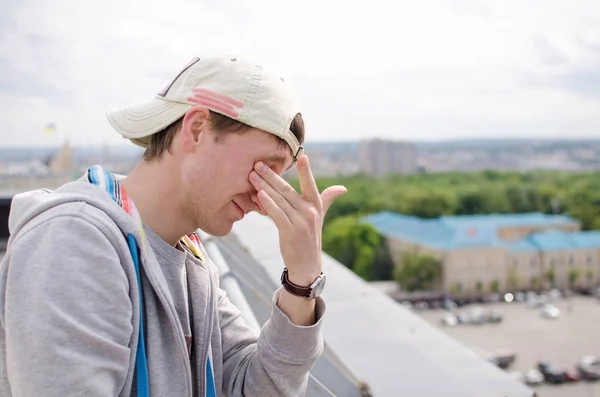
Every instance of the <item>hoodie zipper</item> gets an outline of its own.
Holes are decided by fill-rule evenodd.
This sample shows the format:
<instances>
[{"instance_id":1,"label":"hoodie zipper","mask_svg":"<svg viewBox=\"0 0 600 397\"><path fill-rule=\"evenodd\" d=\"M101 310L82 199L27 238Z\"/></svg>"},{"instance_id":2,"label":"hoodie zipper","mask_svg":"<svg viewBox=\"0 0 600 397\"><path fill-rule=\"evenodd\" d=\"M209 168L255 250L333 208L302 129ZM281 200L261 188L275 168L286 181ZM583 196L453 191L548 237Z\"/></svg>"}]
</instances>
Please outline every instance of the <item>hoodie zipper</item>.
<instances>
[{"instance_id":1,"label":"hoodie zipper","mask_svg":"<svg viewBox=\"0 0 600 397\"><path fill-rule=\"evenodd\" d=\"M211 339L215 307L214 296L214 291L216 287L211 277L206 263L207 253L205 252L197 235L194 234L189 236L185 236L181 241L189 251L201 264L203 268L207 273L208 283L210 287L207 292L209 295L206 310L202 318L207 319L204 323L205 324L203 335L203 339L197 338L197 334L193 336L192 345L206 341L202 345L202 349L195 356L195 367L197 372L196 377L203 373L200 390L204 390L203 397L216 397L216 386L214 380L214 367L210 361L209 351L212 341ZM193 314L190 283L189 283L189 273L186 273L188 276L187 280L189 321L192 330L195 329ZM212 388L211 395L208 395L208 381L211 380ZM193 379L193 384L196 385L196 379ZM203 357L203 362L198 359Z\"/></svg>"},{"instance_id":2,"label":"hoodie zipper","mask_svg":"<svg viewBox=\"0 0 600 397\"><path fill-rule=\"evenodd\" d=\"M189 392L189 397L193 397L192 372L187 346L183 332L175 332L180 352L182 355L184 366L186 370L187 388ZM181 326L173 313L175 309L166 298L159 287L158 283L149 276L147 269L145 269L147 278L152 285L155 292L163 306L168 309L166 312L171 326L174 330L178 330ZM142 262L143 265L147 260Z\"/></svg>"}]
</instances>

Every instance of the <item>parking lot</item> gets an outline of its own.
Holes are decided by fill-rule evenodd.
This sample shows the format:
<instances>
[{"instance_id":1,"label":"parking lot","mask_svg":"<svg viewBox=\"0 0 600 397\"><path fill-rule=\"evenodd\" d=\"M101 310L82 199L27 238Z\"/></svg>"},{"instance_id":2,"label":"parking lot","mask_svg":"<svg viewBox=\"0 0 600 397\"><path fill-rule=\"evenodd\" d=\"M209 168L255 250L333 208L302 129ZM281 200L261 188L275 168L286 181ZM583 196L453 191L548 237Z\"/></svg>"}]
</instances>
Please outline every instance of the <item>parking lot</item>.
<instances>
[{"instance_id":1,"label":"parking lot","mask_svg":"<svg viewBox=\"0 0 600 397\"><path fill-rule=\"evenodd\" d=\"M499 311L503 316L502 323L475 325L461 324L454 326L443 326L441 320L444 311L440 309L416 311L425 319L468 346L490 351L501 349L513 349L516 353L516 359L507 371L526 371L537 366L538 361L547 360L566 367L574 367L580 358L585 355L600 356L600 300L592 297L575 296L553 302L560 310L560 315L554 319L543 318L540 314L540 309L529 308L525 303L498 303L479 305L482 309ZM552 385L543 384L533 387L540 397L600 397L600 382L580 381L572 384ZM457 310L469 310L469 305Z\"/></svg>"}]
</instances>

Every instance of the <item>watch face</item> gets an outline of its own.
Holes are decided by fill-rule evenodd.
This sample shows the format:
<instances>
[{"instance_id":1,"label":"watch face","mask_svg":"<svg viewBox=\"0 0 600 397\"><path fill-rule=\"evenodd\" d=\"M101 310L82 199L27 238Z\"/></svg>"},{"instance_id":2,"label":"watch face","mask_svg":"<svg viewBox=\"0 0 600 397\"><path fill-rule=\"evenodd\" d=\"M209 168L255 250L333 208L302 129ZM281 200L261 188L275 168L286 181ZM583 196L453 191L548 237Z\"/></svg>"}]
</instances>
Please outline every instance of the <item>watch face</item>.
<instances>
[{"instance_id":1,"label":"watch face","mask_svg":"<svg viewBox=\"0 0 600 397\"><path fill-rule=\"evenodd\" d=\"M324 289L326 282L326 277L327 276L323 275L313 284L311 293L312 297L319 297Z\"/></svg>"}]
</instances>

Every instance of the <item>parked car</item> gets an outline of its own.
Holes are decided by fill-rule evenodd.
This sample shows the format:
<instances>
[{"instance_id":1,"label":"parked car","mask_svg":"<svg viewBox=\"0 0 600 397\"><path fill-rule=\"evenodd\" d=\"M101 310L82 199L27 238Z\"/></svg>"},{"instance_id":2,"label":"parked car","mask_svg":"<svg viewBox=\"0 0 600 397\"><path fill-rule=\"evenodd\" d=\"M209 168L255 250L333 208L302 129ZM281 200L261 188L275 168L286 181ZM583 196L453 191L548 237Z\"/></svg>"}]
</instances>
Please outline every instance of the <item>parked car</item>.
<instances>
[{"instance_id":1,"label":"parked car","mask_svg":"<svg viewBox=\"0 0 600 397\"><path fill-rule=\"evenodd\" d=\"M544 361L538 363L538 369L542 374L546 382L551 383L558 384L566 382L565 370L552 363Z\"/></svg>"},{"instance_id":2,"label":"parked car","mask_svg":"<svg viewBox=\"0 0 600 397\"><path fill-rule=\"evenodd\" d=\"M448 326L454 326L458 324L459 322L457 315L451 312L445 312L442 316L441 320L443 325Z\"/></svg>"},{"instance_id":3,"label":"parked car","mask_svg":"<svg viewBox=\"0 0 600 397\"><path fill-rule=\"evenodd\" d=\"M433 309L441 309L443 306L443 302L438 300L435 300L430 303L430 308Z\"/></svg>"},{"instance_id":4,"label":"parked car","mask_svg":"<svg viewBox=\"0 0 600 397\"><path fill-rule=\"evenodd\" d=\"M563 297L563 293L559 290L557 289L553 289L548 292L548 297L553 300L558 300L562 298Z\"/></svg>"},{"instance_id":5,"label":"parked car","mask_svg":"<svg viewBox=\"0 0 600 397\"><path fill-rule=\"evenodd\" d=\"M523 382L528 385L535 386L533 385L538 385L543 383L545 379L543 374L537 369L531 369L526 372L525 373L523 377Z\"/></svg>"},{"instance_id":6,"label":"parked car","mask_svg":"<svg viewBox=\"0 0 600 397\"><path fill-rule=\"evenodd\" d=\"M526 296L525 293L521 292L517 292L515 295L515 301L518 302L524 302L526 300Z\"/></svg>"},{"instance_id":7,"label":"parked car","mask_svg":"<svg viewBox=\"0 0 600 397\"><path fill-rule=\"evenodd\" d=\"M470 324L480 325L485 323L487 320L486 312L480 307L473 307L469 312L469 316Z\"/></svg>"},{"instance_id":8,"label":"parked car","mask_svg":"<svg viewBox=\"0 0 600 397\"><path fill-rule=\"evenodd\" d=\"M499 349L490 353L491 360L495 364L500 368L505 369L509 368L516 360L516 352L511 349Z\"/></svg>"},{"instance_id":9,"label":"parked car","mask_svg":"<svg viewBox=\"0 0 600 397\"><path fill-rule=\"evenodd\" d=\"M469 324L471 321L471 317L469 313L465 311L463 311L459 313L458 312L457 316L459 324Z\"/></svg>"},{"instance_id":10,"label":"parked car","mask_svg":"<svg viewBox=\"0 0 600 397\"><path fill-rule=\"evenodd\" d=\"M484 302L487 303L496 303L500 302L501 298L500 294L495 293L484 297Z\"/></svg>"},{"instance_id":11,"label":"parked car","mask_svg":"<svg viewBox=\"0 0 600 397\"><path fill-rule=\"evenodd\" d=\"M446 310L454 310L458 307L457 303L450 299L446 299L443 301L443 305Z\"/></svg>"},{"instance_id":12,"label":"parked car","mask_svg":"<svg viewBox=\"0 0 600 397\"><path fill-rule=\"evenodd\" d=\"M549 302L549 298L545 295L542 294L540 295L533 293L527 295L527 299L526 301L527 307L531 308L532 309L538 308L543 306Z\"/></svg>"},{"instance_id":13,"label":"parked car","mask_svg":"<svg viewBox=\"0 0 600 397\"><path fill-rule=\"evenodd\" d=\"M565 378L566 382L576 382L580 380L581 376L577 368L568 368L564 370Z\"/></svg>"},{"instance_id":14,"label":"parked car","mask_svg":"<svg viewBox=\"0 0 600 397\"><path fill-rule=\"evenodd\" d=\"M540 313L542 317L550 319L555 319L559 317L560 311L556 306L549 304L545 304L542 308Z\"/></svg>"},{"instance_id":15,"label":"parked car","mask_svg":"<svg viewBox=\"0 0 600 397\"><path fill-rule=\"evenodd\" d=\"M487 321L490 323L498 323L502 322L503 318L503 316L500 312L494 311L490 311L487 316Z\"/></svg>"},{"instance_id":16,"label":"parked car","mask_svg":"<svg viewBox=\"0 0 600 397\"><path fill-rule=\"evenodd\" d=\"M600 360L594 356L588 355L582 357L579 361L577 365L577 369L582 379L592 381L600 379Z\"/></svg>"}]
</instances>

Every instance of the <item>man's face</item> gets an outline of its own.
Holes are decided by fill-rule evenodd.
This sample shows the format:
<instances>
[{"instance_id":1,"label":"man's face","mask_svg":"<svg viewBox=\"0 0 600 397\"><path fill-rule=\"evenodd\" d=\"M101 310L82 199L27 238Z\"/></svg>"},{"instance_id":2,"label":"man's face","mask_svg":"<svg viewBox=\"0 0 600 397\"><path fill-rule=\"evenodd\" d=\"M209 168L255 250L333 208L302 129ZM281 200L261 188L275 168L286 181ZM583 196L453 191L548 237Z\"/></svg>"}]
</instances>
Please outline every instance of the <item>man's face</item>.
<instances>
[{"instance_id":1,"label":"man's face","mask_svg":"<svg viewBox=\"0 0 600 397\"><path fill-rule=\"evenodd\" d=\"M225 235L231 231L234 222L241 220L248 212L255 211L265 214L258 204L257 193L249 181L249 175L258 161L263 161L275 172L280 175L293 164L291 151L287 145L283 145L276 136L254 128L249 128L241 132L229 132L221 133L210 130L203 131L198 138L200 143L196 152L188 154L183 166L183 207L184 215L191 218L197 227L210 234L220 236ZM219 141L214 141L217 134Z\"/></svg>"}]
</instances>

